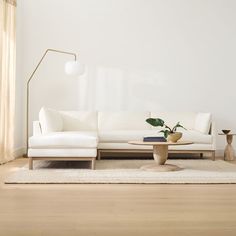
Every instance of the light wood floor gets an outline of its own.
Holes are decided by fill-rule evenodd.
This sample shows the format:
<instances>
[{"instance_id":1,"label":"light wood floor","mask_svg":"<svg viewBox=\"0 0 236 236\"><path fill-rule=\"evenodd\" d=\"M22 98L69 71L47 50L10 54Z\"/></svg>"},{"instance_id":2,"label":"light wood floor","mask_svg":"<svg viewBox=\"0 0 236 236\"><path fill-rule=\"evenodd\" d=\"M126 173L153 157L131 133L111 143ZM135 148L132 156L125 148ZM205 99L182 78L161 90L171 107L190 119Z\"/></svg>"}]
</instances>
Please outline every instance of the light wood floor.
<instances>
[{"instance_id":1,"label":"light wood floor","mask_svg":"<svg viewBox=\"0 0 236 236\"><path fill-rule=\"evenodd\" d=\"M13 235L32 236L38 235L43 236L80 235L112 236L121 235L138 236L179 235L183 236L188 235L197 235L218 236L236 235L236 185L128 185L102 185L98 184L84 185L4 185L3 180L4 176L27 162L27 159L20 159L13 162L0 166L0 235L3 236Z\"/></svg>"}]
</instances>

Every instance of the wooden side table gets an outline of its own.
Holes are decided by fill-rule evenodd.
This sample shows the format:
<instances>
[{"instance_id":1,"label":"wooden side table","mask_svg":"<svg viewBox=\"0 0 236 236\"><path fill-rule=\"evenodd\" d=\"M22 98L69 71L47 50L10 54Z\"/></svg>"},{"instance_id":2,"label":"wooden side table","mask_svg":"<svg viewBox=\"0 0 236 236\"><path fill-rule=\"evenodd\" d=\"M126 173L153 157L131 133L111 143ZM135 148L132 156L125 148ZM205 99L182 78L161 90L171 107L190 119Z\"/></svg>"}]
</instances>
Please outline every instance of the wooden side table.
<instances>
[{"instance_id":1,"label":"wooden side table","mask_svg":"<svg viewBox=\"0 0 236 236\"><path fill-rule=\"evenodd\" d=\"M224 151L224 160L229 161L235 160L234 159L234 150L232 145L233 137L234 136L236 135L236 134L225 134L221 133L218 135L224 135L226 136L227 144Z\"/></svg>"}]
</instances>

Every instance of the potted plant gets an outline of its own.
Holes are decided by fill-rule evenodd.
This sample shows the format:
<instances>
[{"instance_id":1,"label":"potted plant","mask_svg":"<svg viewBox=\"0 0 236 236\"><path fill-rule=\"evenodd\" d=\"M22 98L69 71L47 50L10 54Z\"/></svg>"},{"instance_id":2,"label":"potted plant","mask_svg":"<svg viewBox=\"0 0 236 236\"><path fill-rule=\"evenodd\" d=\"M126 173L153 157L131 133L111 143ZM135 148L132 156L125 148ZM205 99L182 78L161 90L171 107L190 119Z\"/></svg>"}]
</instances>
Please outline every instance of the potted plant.
<instances>
[{"instance_id":1,"label":"potted plant","mask_svg":"<svg viewBox=\"0 0 236 236\"><path fill-rule=\"evenodd\" d=\"M177 124L172 128L165 124L165 121L159 118L149 118L145 120L147 121L146 122L155 127L164 127L163 129L158 132L160 132L164 134L164 136L167 140L168 141L172 142L176 142L182 137L182 133L181 132L177 132L177 128L182 128L186 130L180 123L181 122L177 122Z\"/></svg>"}]
</instances>

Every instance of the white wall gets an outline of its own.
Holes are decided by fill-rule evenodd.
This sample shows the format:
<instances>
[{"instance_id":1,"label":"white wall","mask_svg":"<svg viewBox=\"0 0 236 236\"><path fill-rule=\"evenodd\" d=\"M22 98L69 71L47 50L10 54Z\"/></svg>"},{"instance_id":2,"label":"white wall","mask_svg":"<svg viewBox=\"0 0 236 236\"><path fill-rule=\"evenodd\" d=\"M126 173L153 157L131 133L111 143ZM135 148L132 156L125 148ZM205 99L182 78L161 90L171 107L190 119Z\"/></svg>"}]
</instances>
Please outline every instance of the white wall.
<instances>
[{"instance_id":1,"label":"white wall","mask_svg":"<svg viewBox=\"0 0 236 236\"><path fill-rule=\"evenodd\" d=\"M32 84L31 119L37 119L39 109L43 105L59 109L77 109L150 110L185 111L207 111L212 113L219 129L228 128L236 132L236 108L234 108L236 80L236 72L235 68L236 58L236 1L231 0L66 0L18 0L17 67L17 107L17 128L16 147L24 146L23 137L24 106L25 102L23 95L26 81L46 48L53 48L79 52L80 58L87 66L87 74L79 79L65 77L63 70L63 64L71 57L63 55L50 54L40 68ZM217 143L217 149L223 149L225 142L224 137L219 137Z\"/></svg>"}]
</instances>

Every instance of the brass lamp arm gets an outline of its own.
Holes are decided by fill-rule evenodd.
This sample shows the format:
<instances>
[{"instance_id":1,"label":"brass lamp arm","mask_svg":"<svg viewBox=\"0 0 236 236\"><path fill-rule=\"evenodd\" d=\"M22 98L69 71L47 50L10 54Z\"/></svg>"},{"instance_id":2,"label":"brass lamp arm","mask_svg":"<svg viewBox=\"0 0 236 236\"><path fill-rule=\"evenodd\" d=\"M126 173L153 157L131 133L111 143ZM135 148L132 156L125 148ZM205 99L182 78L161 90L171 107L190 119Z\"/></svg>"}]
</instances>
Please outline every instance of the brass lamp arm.
<instances>
[{"instance_id":1,"label":"brass lamp arm","mask_svg":"<svg viewBox=\"0 0 236 236\"><path fill-rule=\"evenodd\" d=\"M27 104L26 111L26 139L27 137L26 144L26 154L27 156L28 148L29 130L29 123L28 125L29 119L29 86L31 81L33 77L43 60L49 51L50 52L54 52L64 54L66 54L74 56L74 60L76 61L77 59L77 55L75 53L64 51L53 49L47 49L41 58L34 70L29 78L27 82L27 91L26 106Z\"/></svg>"},{"instance_id":2,"label":"brass lamp arm","mask_svg":"<svg viewBox=\"0 0 236 236\"><path fill-rule=\"evenodd\" d=\"M32 73L30 77L27 82L27 86L28 88L29 84L35 73L39 67L41 63L49 51L50 52L55 52L59 53L73 55L74 57L75 62L77 58L77 57L75 53L68 52L59 50L51 49L47 49L38 63L36 67Z\"/></svg>"}]
</instances>

